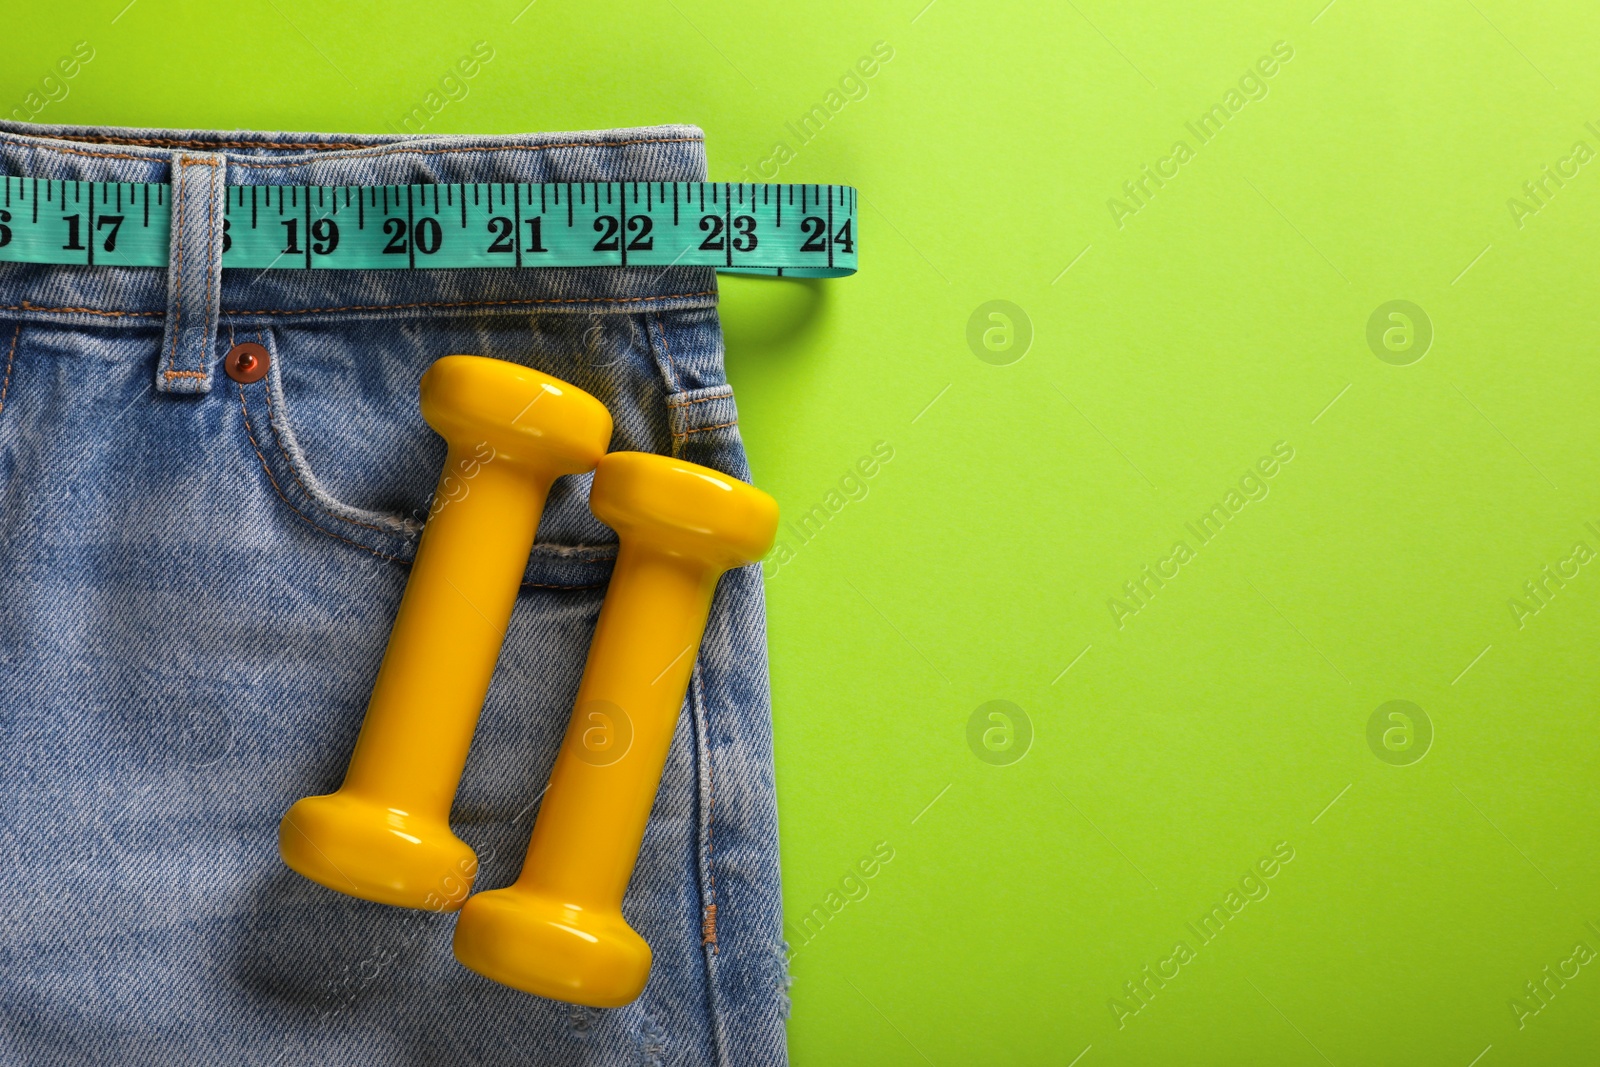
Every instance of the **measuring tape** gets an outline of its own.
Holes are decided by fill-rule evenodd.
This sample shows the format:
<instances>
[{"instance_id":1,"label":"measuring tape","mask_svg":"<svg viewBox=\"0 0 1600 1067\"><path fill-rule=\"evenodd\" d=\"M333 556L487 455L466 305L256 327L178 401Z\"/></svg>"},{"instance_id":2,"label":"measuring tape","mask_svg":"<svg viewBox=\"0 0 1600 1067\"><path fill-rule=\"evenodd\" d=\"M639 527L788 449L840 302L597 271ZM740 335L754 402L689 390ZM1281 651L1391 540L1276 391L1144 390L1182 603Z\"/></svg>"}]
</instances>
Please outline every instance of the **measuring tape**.
<instances>
[{"instance_id":1,"label":"measuring tape","mask_svg":"<svg viewBox=\"0 0 1600 1067\"><path fill-rule=\"evenodd\" d=\"M806 277L841 277L857 270L856 190L847 186L732 183L614 182L533 184L500 183L379 186L232 186L226 187L222 267L261 269L402 269L701 265L727 272ZM170 186L158 184L68 181L6 177L0 201L0 262L164 268L168 261L171 223Z\"/></svg>"}]
</instances>

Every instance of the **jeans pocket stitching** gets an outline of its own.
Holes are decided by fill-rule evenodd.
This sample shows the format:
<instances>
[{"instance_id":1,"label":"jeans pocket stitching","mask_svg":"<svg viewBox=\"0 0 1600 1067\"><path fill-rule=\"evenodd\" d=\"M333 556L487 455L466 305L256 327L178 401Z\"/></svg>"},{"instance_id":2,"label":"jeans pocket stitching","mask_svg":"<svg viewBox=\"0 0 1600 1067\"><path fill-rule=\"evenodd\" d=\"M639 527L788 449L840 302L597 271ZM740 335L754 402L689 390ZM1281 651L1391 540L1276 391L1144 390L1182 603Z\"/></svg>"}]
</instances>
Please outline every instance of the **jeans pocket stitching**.
<instances>
[{"instance_id":1,"label":"jeans pocket stitching","mask_svg":"<svg viewBox=\"0 0 1600 1067\"><path fill-rule=\"evenodd\" d=\"M302 478L299 464L284 443L279 430L279 417L275 414L270 387L263 393L266 409L266 422L272 434L275 446L299 488L316 505L321 513L337 520L381 534L393 534L399 531L382 527L341 514L327 507L320 498L318 493L310 488ZM241 403L243 403L243 390L241 386Z\"/></svg>"},{"instance_id":2,"label":"jeans pocket stitching","mask_svg":"<svg viewBox=\"0 0 1600 1067\"><path fill-rule=\"evenodd\" d=\"M3 413L15 356L23 324L18 321L13 333L7 356L3 381L0 381L0 413Z\"/></svg>"},{"instance_id":3,"label":"jeans pocket stitching","mask_svg":"<svg viewBox=\"0 0 1600 1067\"><path fill-rule=\"evenodd\" d=\"M712 955L720 955L716 925L718 909L716 889L714 835L715 801L712 749L713 740L710 735L710 708L705 696L698 654L692 671L690 699L701 737L697 751L704 761L705 769L704 784L706 900L703 905L701 930L702 948L709 946Z\"/></svg>"},{"instance_id":4,"label":"jeans pocket stitching","mask_svg":"<svg viewBox=\"0 0 1600 1067\"><path fill-rule=\"evenodd\" d=\"M259 415L253 420L248 408L246 385L238 383L239 404L246 434L273 491L297 518L321 533L390 561L408 565L421 529L403 519L389 520L390 525L379 525L386 517L373 513L370 517L379 521L369 522L341 513L342 506L322 489L298 452L281 389L280 362L281 352L270 330L253 329L255 340L268 350L269 371L266 377L249 387L252 391L258 388L266 410L265 420L277 454L264 447L266 432L257 439ZM312 519L313 514L346 524L348 537ZM231 323L227 332L230 347L237 340ZM278 390L276 405L272 395Z\"/></svg>"},{"instance_id":5,"label":"jeans pocket stitching","mask_svg":"<svg viewBox=\"0 0 1600 1067\"><path fill-rule=\"evenodd\" d=\"M409 563L407 559L386 553L371 546L344 536L327 529L315 522L290 500L274 475L270 464L259 444L252 429L244 388L241 383L238 389L243 425L246 435L272 490L297 518L316 531L334 539L364 550L377 557L403 565Z\"/></svg>"}]
</instances>

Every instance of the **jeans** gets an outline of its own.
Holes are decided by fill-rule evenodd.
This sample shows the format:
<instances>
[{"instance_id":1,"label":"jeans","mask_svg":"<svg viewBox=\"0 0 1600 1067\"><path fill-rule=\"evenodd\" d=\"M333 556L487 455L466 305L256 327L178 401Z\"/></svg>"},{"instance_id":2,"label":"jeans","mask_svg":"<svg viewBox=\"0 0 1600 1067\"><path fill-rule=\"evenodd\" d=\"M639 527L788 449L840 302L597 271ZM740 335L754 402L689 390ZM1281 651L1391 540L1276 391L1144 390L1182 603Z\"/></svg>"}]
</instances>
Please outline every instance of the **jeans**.
<instances>
[{"instance_id":1,"label":"jeans","mask_svg":"<svg viewBox=\"0 0 1600 1067\"><path fill-rule=\"evenodd\" d=\"M30 1064L784 1064L786 1002L762 591L758 567L722 578L623 913L655 951L649 986L632 1006L598 1012L502 988L457 964L450 951L454 914L398 910L337 894L290 872L277 857L277 822L293 800L340 785L445 453L418 411L417 379L435 358L461 352L522 362L575 384L605 402L616 422L611 448L667 453L749 479L726 376L710 268L403 271L222 271L220 201L226 186L705 179L703 136L693 126L501 137L337 136L0 125L0 173L44 178L173 183L173 263L164 269L0 264L0 1017L0 1062ZM572 704L617 540L589 514L585 476L558 480L548 503L453 811L453 828L480 856L477 890L513 882ZM270 373L247 385L221 372L225 353L246 340L268 348Z\"/></svg>"}]
</instances>

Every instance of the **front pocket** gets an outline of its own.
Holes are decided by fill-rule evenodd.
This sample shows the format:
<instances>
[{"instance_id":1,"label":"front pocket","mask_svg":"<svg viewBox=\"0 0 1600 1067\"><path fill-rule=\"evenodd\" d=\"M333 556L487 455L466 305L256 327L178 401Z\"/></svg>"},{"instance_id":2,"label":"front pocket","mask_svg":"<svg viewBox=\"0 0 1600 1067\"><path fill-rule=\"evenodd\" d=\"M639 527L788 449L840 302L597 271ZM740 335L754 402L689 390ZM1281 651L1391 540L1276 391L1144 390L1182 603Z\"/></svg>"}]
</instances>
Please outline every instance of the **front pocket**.
<instances>
[{"instance_id":1,"label":"front pocket","mask_svg":"<svg viewBox=\"0 0 1600 1067\"><path fill-rule=\"evenodd\" d=\"M505 359L511 347L485 345L483 337L457 337L458 329L393 325L394 342L375 352L369 340L372 323L332 327L257 328L229 331L224 345L251 340L266 346L270 356L269 373L257 383L241 384L219 374L218 383L233 394L246 447L260 467L264 483L298 521L356 551L404 566L412 560L445 459L445 442L422 420L416 386L426 366L443 354L475 351ZM552 525L593 535L576 544L536 543L523 584L532 588L585 588L604 583L615 554L614 534L587 514L588 475L558 479L547 502L542 532Z\"/></svg>"}]
</instances>

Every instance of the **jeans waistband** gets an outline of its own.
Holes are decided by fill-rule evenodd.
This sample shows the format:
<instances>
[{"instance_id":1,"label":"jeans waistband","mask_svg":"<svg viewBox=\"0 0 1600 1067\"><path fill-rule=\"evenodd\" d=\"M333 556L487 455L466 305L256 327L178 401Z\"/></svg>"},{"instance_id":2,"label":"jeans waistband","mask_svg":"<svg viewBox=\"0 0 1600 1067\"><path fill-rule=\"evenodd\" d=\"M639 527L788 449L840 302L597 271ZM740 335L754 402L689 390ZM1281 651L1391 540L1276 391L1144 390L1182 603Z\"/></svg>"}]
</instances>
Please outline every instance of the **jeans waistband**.
<instances>
[{"instance_id":1,"label":"jeans waistband","mask_svg":"<svg viewBox=\"0 0 1600 1067\"><path fill-rule=\"evenodd\" d=\"M222 199L228 186L631 181L704 181L706 173L703 133L694 126L672 125L618 130L490 136L351 135L173 130L38 125L0 121L0 174L45 179L166 183L173 187L172 261L168 269L64 266L0 263L0 313L101 325L162 322L165 333L160 388L183 392L205 392L210 386L209 354L218 319L256 321L325 316L408 317L534 312L658 311L715 304L715 274L707 267L352 271L222 270Z\"/></svg>"}]
</instances>

